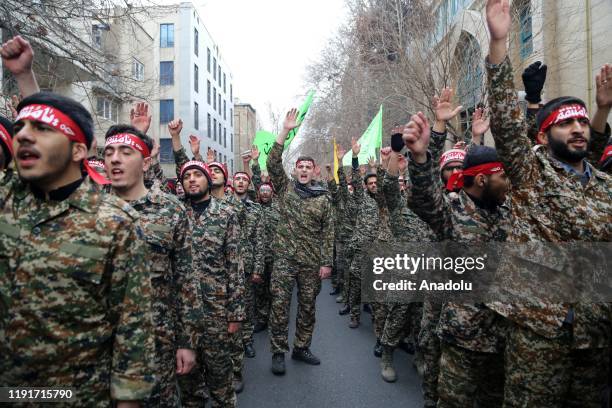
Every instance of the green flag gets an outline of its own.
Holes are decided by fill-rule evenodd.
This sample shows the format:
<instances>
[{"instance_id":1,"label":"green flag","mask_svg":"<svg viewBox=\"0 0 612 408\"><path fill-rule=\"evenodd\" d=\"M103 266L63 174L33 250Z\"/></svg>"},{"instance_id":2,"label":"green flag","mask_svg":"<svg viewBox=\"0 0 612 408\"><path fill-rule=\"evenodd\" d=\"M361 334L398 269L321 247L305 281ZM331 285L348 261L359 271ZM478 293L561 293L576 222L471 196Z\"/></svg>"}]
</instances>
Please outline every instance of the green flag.
<instances>
[{"instance_id":1,"label":"green flag","mask_svg":"<svg viewBox=\"0 0 612 408\"><path fill-rule=\"evenodd\" d=\"M313 99L315 92L313 89L307 95L305 100L300 108L299 108L297 120L298 127L290 131L287 138L285 142L284 148L287 149L289 145L296 136L301 124L303 121L308 111Z\"/></svg>"},{"instance_id":2,"label":"green flag","mask_svg":"<svg viewBox=\"0 0 612 408\"><path fill-rule=\"evenodd\" d=\"M358 157L360 164L366 164L369 158L377 158L377 152L382 146L382 127L383 107L381 104L379 111L358 141L361 147ZM349 150L343 158L342 163L343 166L351 166L352 158L352 152Z\"/></svg>"},{"instance_id":3,"label":"green flag","mask_svg":"<svg viewBox=\"0 0 612 408\"><path fill-rule=\"evenodd\" d=\"M276 140L276 136L272 133L265 131L257 131L253 143L258 149L260 153L258 160L261 170L266 170L266 164L268 155Z\"/></svg>"}]
</instances>

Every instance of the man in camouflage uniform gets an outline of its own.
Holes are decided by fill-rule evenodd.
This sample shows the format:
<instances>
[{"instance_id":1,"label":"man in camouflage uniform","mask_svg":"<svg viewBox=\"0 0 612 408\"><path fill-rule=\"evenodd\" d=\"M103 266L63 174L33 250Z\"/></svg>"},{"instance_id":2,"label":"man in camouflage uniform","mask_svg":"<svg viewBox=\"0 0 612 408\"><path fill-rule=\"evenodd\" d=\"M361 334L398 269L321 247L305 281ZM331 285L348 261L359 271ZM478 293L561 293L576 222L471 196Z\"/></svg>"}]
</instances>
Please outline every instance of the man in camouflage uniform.
<instances>
[{"instance_id":1,"label":"man in camouflage uniform","mask_svg":"<svg viewBox=\"0 0 612 408\"><path fill-rule=\"evenodd\" d=\"M239 219L241 234L240 247L244 264L244 271L245 293L244 298L246 319L241 326L241 330L232 337L232 357L234 373L234 387L237 392L241 392L243 387L242 371L244 364L244 356L251 358L255 357L255 351L253 347L253 333L255 313L254 285L262 282L262 278L264 271L263 261L264 257L264 243L265 239L263 225L263 212L260 205L250 200L247 196L247 190L251 180L249 175L244 172L236 172L233 177L233 185L236 197L239 201L241 212Z\"/></svg>"},{"instance_id":2,"label":"man in camouflage uniform","mask_svg":"<svg viewBox=\"0 0 612 408\"><path fill-rule=\"evenodd\" d=\"M278 202L274 193L274 188L272 184L262 182L262 173L258 162L259 152L255 146L251 151L251 157L253 161L251 167L254 187L258 191L259 199L263 213L264 239L263 244L264 270L261 282L255 284L255 291L256 315L254 332L264 331L268 324L268 319L271 306L270 281L273 268L274 259L273 242L280 216Z\"/></svg>"},{"instance_id":3,"label":"man in camouflage uniform","mask_svg":"<svg viewBox=\"0 0 612 408\"><path fill-rule=\"evenodd\" d=\"M151 309L151 285L143 233L138 223L138 213L117 197L102 193L92 179L101 180L84 162L93 138L93 119L84 107L71 99L51 93L35 93L19 103L13 144L19 177L0 186L0 386L73 387L76 406L107 407L115 399L119 406L148 398L153 386L153 335ZM89 176L83 175L81 166L85 167Z\"/></svg>"},{"instance_id":4,"label":"man in camouflage uniform","mask_svg":"<svg viewBox=\"0 0 612 408\"><path fill-rule=\"evenodd\" d=\"M149 249L148 253L153 293L153 320L155 327L155 343L156 385L151 396L146 402L146 406L178 406L176 374L187 374L195 363L194 342L197 331L196 322L190 320L195 314L192 310L201 308L200 299L197 295L197 288L192 278L191 231L185 208L175 196L162 192L157 183L148 191L144 184L144 174L150 164L153 141L132 126L116 125L107 130L104 160L112 186L113 193L128 202L141 216L140 220Z\"/></svg>"},{"instance_id":5,"label":"man in camouflage uniform","mask_svg":"<svg viewBox=\"0 0 612 408\"><path fill-rule=\"evenodd\" d=\"M176 165L179 170L177 174L183 185L186 195L188 216L192 230L192 246L199 249L192 251L193 265L193 276L199 284L203 305L198 321L200 326L197 340L197 366L187 375L179 377L182 405L188 407L198 407L204 404L206 386L210 394L213 407L231 407L236 405L236 398L233 386L232 360L230 354L230 337L239 331L241 322L245 320L244 301L244 275L239 265L240 226L235 211L222 201L211 196L210 189L212 179L206 164L195 160L189 161L180 142L181 120L176 120L169 123L168 127L172 140Z\"/></svg>"},{"instance_id":6,"label":"man in camouflage uniform","mask_svg":"<svg viewBox=\"0 0 612 408\"><path fill-rule=\"evenodd\" d=\"M379 211L375 196L377 189L377 179L375 173L367 173L362 180L359 173L358 155L360 151L360 145L353 140L352 153L352 184L354 188L353 196L357 203L359 211L353 235L347 246L347 256L352 260L350 266L349 294L350 316L349 328L356 328L360 325L361 303L361 276L363 263L366 259L366 253L368 246L372 244L377 236L379 220ZM366 190L364 193L364 181L366 185Z\"/></svg>"},{"instance_id":7,"label":"man in camouflage uniform","mask_svg":"<svg viewBox=\"0 0 612 408\"><path fill-rule=\"evenodd\" d=\"M296 321L296 330L292 358L314 365L320 364L320 360L310 352L310 348L315 321L316 298L321 288L321 279L330 278L333 252L333 225L331 217L331 207L326 189L311 184L314 168L314 160L308 157L298 158L295 169L296 179L292 182L285 173L282 164L282 156L285 140L290 130L297 128L297 110L293 109L287 114L281 131L268 156L267 167L273 184L278 195L280 216L273 248L277 256L271 278L272 307L270 318L270 330L273 374L281 375L285 373L284 353L288 351L288 327L291 297L295 280L297 283L298 307Z\"/></svg>"},{"instance_id":8,"label":"man in camouflage uniform","mask_svg":"<svg viewBox=\"0 0 612 408\"><path fill-rule=\"evenodd\" d=\"M595 142L584 102L576 98L564 97L551 100L539 110L537 118L538 140L543 144L532 149L526 135L526 130L514 83L513 71L507 53L507 44L511 23L510 7L507 0L488 0L486 10L490 39L490 52L486 63L492 134L511 181L513 223L510 239L514 243L535 242L575 242L586 241L609 242L612 237L612 199L612 180L609 175L599 171L586 160L589 142ZM547 300L538 290L538 284L515 288L511 279L503 282L515 295L512 303L494 302L487 305L510 321L505 350L504 406L535 406L558 407L566 406L601 407L609 369L609 351L612 326L609 303L559 303ZM597 97L598 112L592 119L601 131L612 104L612 75L606 71L604 78L598 77ZM584 268L583 264L574 265L574 259L569 259L561 270L555 273L558 279L565 279L571 286ZM513 276L514 268L511 262L499 267L500 278ZM528 262L545 265L553 260L530 258Z\"/></svg>"},{"instance_id":9,"label":"man in camouflage uniform","mask_svg":"<svg viewBox=\"0 0 612 408\"><path fill-rule=\"evenodd\" d=\"M507 191L507 181L503 168L499 163L495 149L483 146L473 146L465 158L463 165L465 185L458 183L458 198L453 201L443 194L437 183L431 156L427 151L430 138L429 124L423 113L414 115L404 131L404 139L412 155L409 165L409 171L412 184L412 194L411 207L423 220L427 222L440 240L451 240L459 242L474 243L493 241L505 241L511 225L510 209L504 205ZM502 320L482 305L447 303L443 305L438 328L441 344L440 374L438 386L439 399L438 407L466 407L478 400L479 406L501 406L503 390L502 359ZM454 186L455 173L448 181Z\"/></svg>"}]
</instances>

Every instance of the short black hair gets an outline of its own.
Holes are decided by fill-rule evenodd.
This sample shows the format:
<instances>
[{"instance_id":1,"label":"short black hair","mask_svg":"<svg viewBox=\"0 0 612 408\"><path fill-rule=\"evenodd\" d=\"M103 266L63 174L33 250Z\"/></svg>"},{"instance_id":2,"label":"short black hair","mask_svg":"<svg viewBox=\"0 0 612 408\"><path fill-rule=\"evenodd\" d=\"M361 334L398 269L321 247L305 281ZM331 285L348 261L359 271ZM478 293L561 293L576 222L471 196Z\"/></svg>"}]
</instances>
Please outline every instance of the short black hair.
<instances>
[{"instance_id":1,"label":"short black hair","mask_svg":"<svg viewBox=\"0 0 612 408\"><path fill-rule=\"evenodd\" d=\"M373 172L368 172L364 177L364 183L368 184L368 179L372 177L377 177L377 174Z\"/></svg>"},{"instance_id":2,"label":"short black hair","mask_svg":"<svg viewBox=\"0 0 612 408\"><path fill-rule=\"evenodd\" d=\"M499 161L496 149L488 146L474 145L469 148L463 163L463 169L466 169L483 164ZM474 176L465 175L463 176L464 186L468 188L473 186L475 178Z\"/></svg>"},{"instance_id":3,"label":"short black hair","mask_svg":"<svg viewBox=\"0 0 612 408\"><path fill-rule=\"evenodd\" d=\"M19 112L26 106L37 104L42 104L50 106L57 109L71 118L82 131L86 140L86 146L90 149L94 135L94 125L92 116L86 108L80 103L71 98L52 92L38 92L23 99L18 105L16 110Z\"/></svg>"},{"instance_id":4,"label":"short black hair","mask_svg":"<svg viewBox=\"0 0 612 408\"><path fill-rule=\"evenodd\" d=\"M583 106L586 110L586 105L584 101L576 97L565 96L563 97L556 98L546 103L538 112L536 116L536 124L538 129L540 129L543 123L549 115L560 107L566 105L570 105L577 104Z\"/></svg>"},{"instance_id":5,"label":"short black hair","mask_svg":"<svg viewBox=\"0 0 612 408\"><path fill-rule=\"evenodd\" d=\"M126 133L134 135L143 140L143 141L150 151L153 149L154 144L153 139L134 127L130 125L122 124L118 124L110 127L107 131L105 135L105 140L112 136L123 133Z\"/></svg>"}]
</instances>

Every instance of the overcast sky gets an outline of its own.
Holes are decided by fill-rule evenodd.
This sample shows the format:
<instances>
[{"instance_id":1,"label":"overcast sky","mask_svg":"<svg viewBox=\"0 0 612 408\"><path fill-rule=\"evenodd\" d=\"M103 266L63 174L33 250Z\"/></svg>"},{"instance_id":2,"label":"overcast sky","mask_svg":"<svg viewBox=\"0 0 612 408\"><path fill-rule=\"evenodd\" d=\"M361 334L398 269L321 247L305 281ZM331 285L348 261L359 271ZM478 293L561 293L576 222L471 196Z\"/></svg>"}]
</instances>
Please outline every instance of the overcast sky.
<instances>
[{"instance_id":1,"label":"overcast sky","mask_svg":"<svg viewBox=\"0 0 612 408\"><path fill-rule=\"evenodd\" d=\"M335 32L342 21L345 13L344 0L193 0L199 12L214 40L219 46L224 59L231 69L234 80L234 96L239 98L241 102L250 103L257 111L265 128L270 126L266 102L271 102L275 110L284 110L289 107L299 105L306 91L303 80L306 66L309 62L317 59L323 47Z\"/></svg>"}]
</instances>

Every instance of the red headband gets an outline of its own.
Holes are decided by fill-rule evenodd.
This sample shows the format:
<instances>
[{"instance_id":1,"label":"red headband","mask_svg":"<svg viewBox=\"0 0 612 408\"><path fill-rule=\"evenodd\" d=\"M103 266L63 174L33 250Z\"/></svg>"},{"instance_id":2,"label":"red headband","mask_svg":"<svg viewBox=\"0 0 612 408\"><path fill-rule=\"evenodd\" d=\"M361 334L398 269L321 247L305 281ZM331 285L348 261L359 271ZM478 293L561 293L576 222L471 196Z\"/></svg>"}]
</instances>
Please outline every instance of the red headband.
<instances>
[{"instance_id":1,"label":"red headband","mask_svg":"<svg viewBox=\"0 0 612 408\"><path fill-rule=\"evenodd\" d=\"M13 148L12 143L12 138L8 131L5 127L0 124L0 141L4 143L6 145L11 156L14 156ZM7 161L7 165L10 161L10 157Z\"/></svg>"},{"instance_id":2,"label":"red headband","mask_svg":"<svg viewBox=\"0 0 612 408\"><path fill-rule=\"evenodd\" d=\"M442 154L439 161L440 167L442 170L448 163L457 161L462 162L464 161L466 154L465 150L464 150L454 148L447 151Z\"/></svg>"},{"instance_id":3,"label":"red headband","mask_svg":"<svg viewBox=\"0 0 612 408\"><path fill-rule=\"evenodd\" d=\"M146 158L150 157L150 150L142 139L135 135L127 133L121 133L111 136L106 139L105 147L112 145L126 145L131 148L141 153L145 159Z\"/></svg>"},{"instance_id":4,"label":"red headband","mask_svg":"<svg viewBox=\"0 0 612 408\"><path fill-rule=\"evenodd\" d=\"M236 176L241 174L242 175L246 176L250 183L251 177L247 174L249 173L243 172L237 172L235 173L234 174L233 178L235 181Z\"/></svg>"},{"instance_id":5,"label":"red headband","mask_svg":"<svg viewBox=\"0 0 612 408\"><path fill-rule=\"evenodd\" d=\"M299 166L301 162L307 162L312 163L313 167L315 167L315 163L314 160L309 160L310 159L306 160L298 160L296 163L296 167L298 167Z\"/></svg>"},{"instance_id":6,"label":"red headband","mask_svg":"<svg viewBox=\"0 0 612 408\"><path fill-rule=\"evenodd\" d=\"M96 159L89 159L88 161L89 165L93 168L102 169L100 170L106 171L106 167L104 163L104 162L101 161Z\"/></svg>"},{"instance_id":7,"label":"red headband","mask_svg":"<svg viewBox=\"0 0 612 408\"><path fill-rule=\"evenodd\" d=\"M179 173L181 181L183 178L184 172L191 168L195 168L203 172L207 178L210 178L210 173L207 165L204 163L200 161L193 160L185 163L181 168Z\"/></svg>"},{"instance_id":8,"label":"red headband","mask_svg":"<svg viewBox=\"0 0 612 408\"><path fill-rule=\"evenodd\" d=\"M604 161L610 157L612 157L612 145L608 145L605 149L599 161L600 164L603 164Z\"/></svg>"},{"instance_id":9,"label":"red headband","mask_svg":"<svg viewBox=\"0 0 612 408\"><path fill-rule=\"evenodd\" d=\"M33 104L24 107L19 113L15 122L26 119L43 123L55 129L66 136L71 141L88 145L86 138L79 126L67 115L55 108L44 104ZM109 184L110 182L102 175L98 173L91 167L86 159L83 162L83 166L92 180L99 184Z\"/></svg>"},{"instance_id":10,"label":"red headband","mask_svg":"<svg viewBox=\"0 0 612 408\"><path fill-rule=\"evenodd\" d=\"M540 127L540 132L546 132L550 127L568 119L589 119L587 111L585 107L579 104L573 104L571 105L565 105L552 112L543 122Z\"/></svg>"},{"instance_id":11,"label":"red headband","mask_svg":"<svg viewBox=\"0 0 612 408\"><path fill-rule=\"evenodd\" d=\"M504 170L503 164L500 162L490 162L468 168L458 172L454 173L450 176L446 187L448 191L454 191L458 189L462 189L464 185L464 176L475 176L479 174L490 175L500 172Z\"/></svg>"}]
</instances>

